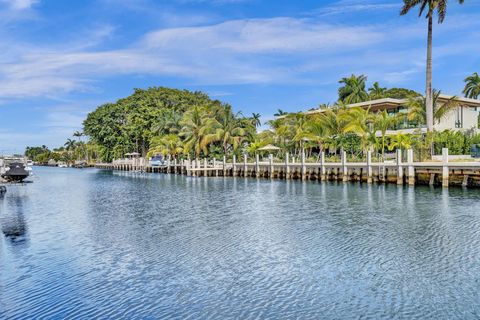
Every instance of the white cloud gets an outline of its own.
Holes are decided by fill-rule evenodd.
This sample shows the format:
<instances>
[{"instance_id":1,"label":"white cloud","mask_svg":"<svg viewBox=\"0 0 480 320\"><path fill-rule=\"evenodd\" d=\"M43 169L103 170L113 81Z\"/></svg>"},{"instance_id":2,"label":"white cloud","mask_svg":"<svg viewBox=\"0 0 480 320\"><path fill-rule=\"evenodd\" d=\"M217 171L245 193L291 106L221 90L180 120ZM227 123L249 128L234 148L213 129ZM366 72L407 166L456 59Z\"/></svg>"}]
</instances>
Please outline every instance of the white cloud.
<instances>
[{"instance_id":1,"label":"white cloud","mask_svg":"<svg viewBox=\"0 0 480 320\"><path fill-rule=\"evenodd\" d=\"M40 2L40 0L0 0L1 3L5 3L7 5L13 10L24 10L29 9Z\"/></svg>"},{"instance_id":2,"label":"white cloud","mask_svg":"<svg viewBox=\"0 0 480 320\"><path fill-rule=\"evenodd\" d=\"M127 47L110 50L94 50L95 46L114 33L115 29L109 26L100 27L90 34L67 44L50 47L36 47L14 42L2 44L7 50L0 50L0 99L31 96L60 96L64 93L95 90L97 82L117 75L165 75L178 77L199 85L253 84L278 83L319 83L319 78L331 83L343 75L354 73L366 73L377 80L392 83L402 83L421 72L424 61L424 36L419 36L423 21L407 26L396 24L353 26L330 24L313 19L278 17L279 18L234 20L203 26L159 29L148 33ZM439 47L437 53L442 57L459 53L456 41L450 39L452 49ZM480 42L470 42L467 47L471 52L480 49ZM462 29L476 30L477 19L469 19L471 29L462 24ZM457 31L453 29L441 29L444 34Z\"/></svg>"},{"instance_id":3,"label":"white cloud","mask_svg":"<svg viewBox=\"0 0 480 320\"><path fill-rule=\"evenodd\" d=\"M308 20L288 18L272 18L274 19L235 20L209 26L184 28L169 28L149 33L135 44L130 47L116 50L98 51L88 50L89 44L98 42L91 39L101 39L112 32L111 28L94 32L91 36L78 43L70 44L64 47L44 48L18 46L17 50L11 48L8 55L0 55L0 97L12 97L49 95L80 90L89 90L94 79L122 74L146 74L171 75L189 78L194 82L206 84L217 83L227 84L244 83L262 83L285 80L291 77L288 67L275 65L266 54L273 54L290 60L293 54L302 54L321 51L332 51L341 52L374 44L382 40L382 34L367 27L352 28L327 25Z\"/></svg>"},{"instance_id":4,"label":"white cloud","mask_svg":"<svg viewBox=\"0 0 480 320\"><path fill-rule=\"evenodd\" d=\"M401 6L398 1L392 2L393 1L387 2L370 1L358 0L343 0L337 2L332 5L321 8L312 12L315 14L326 15L330 15L352 13L364 11L377 11L397 9L400 10Z\"/></svg>"},{"instance_id":5,"label":"white cloud","mask_svg":"<svg viewBox=\"0 0 480 320\"><path fill-rule=\"evenodd\" d=\"M350 27L325 24L305 19L283 18L273 18L269 19L234 20L211 26L169 29L162 30L148 34L145 41L149 47L160 48L171 45L178 46L193 44L196 49L225 50L241 53L267 53L276 52L280 53L313 50L324 50L331 49L342 50L367 46L377 42L382 39L383 34L368 27Z\"/></svg>"}]
</instances>

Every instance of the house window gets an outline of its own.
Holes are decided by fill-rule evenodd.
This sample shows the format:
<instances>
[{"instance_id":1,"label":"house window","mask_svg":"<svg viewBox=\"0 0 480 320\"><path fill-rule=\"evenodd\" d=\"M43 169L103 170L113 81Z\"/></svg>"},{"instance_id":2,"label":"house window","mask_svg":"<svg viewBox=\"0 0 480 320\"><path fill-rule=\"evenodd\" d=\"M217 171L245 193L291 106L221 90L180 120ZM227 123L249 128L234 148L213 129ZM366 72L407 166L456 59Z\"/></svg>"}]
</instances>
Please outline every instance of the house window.
<instances>
[{"instance_id":1,"label":"house window","mask_svg":"<svg viewBox=\"0 0 480 320\"><path fill-rule=\"evenodd\" d=\"M463 107L458 107L455 111L455 128L463 128Z\"/></svg>"}]
</instances>

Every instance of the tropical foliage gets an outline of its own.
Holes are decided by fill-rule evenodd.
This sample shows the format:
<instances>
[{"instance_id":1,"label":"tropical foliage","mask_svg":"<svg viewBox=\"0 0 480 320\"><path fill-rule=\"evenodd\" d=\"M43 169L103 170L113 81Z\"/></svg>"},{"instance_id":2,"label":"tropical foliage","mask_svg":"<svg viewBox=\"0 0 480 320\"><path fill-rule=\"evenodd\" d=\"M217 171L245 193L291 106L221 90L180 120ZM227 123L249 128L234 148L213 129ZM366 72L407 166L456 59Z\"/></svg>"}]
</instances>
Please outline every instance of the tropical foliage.
<instances>
[{"instance_id":1,"label":"tropical foliage","mask_svg":"<svg viewBox=\"0 0 480 320\"><path fill-rule=\"evenodd\" d=\"M364 158L366 150L373 150L378 157L384 158L387 152L399 149L415 148L418 158L427 157L441 146L451 146L447 140L451 138L455 143L451 152L466 152L479 136L469 134L429 132L425 135L418 131L413 134L392 134L390 130L398 129L399 125L420 126L426 124L427 99L412 90L401 88L385 88L375 81L366 92L366 75L340 79L339 100L333 104L326 103L308 112L285 112L279 109L275 118L267 122L269 129L256 131L261 125L260 114L254 112L249 118L233 111L230 105L211 99L204 93L164 88L137 89L131 96L111 104L102 105L89 115L84 123L84 132L75 132L72 139L68 139L61 148L51 151L45 146L26 149L26 154L29 158L42 162L52 159L70 162L77 160L96 161L110 161L116 158L122 158L127 153L138 152L143 156L151 157L156 154L179 158L217 157L239 155L245 152L252 156L265 146L272 143L281 149L275 155L281 157L287 152L298 158L304 150L308 157L317 157L323 151L332 156L337 156L342 149L354 158ZM384 98L406 99L404 112L373 111L368 108L349 106L347 102L361 102L365 100ZM433 90L434 119L437 123L458 106L455 96L447 100L441 97L441 92ZM87 142L81 141L85 136Z\"/></svg>"},{"instance_id":2,"label":"tropical foliage","mask_svg":"<svg viewBox=\"0 0 480 320\"><path fill-rule=\"evenodd\" d=\"M441 103L440 102L441 91L433 90L433 111L434 123L438 123L444 118L451 112L458 107L457 97L454 96ZM418 97L414 98L410 98L406 104L409 108L408 116L408 120L416 122L420 124L426 124L426 98L422 97Z\"/></svg>"},{"instance_id":3,"label":"tropical foliage","mask_svg":"<svg viewBox=\"0 0 480 320\"><path fill-rule=\"evenodd\" d=\"M122 157L125 153L137 152L144 156L157 152L174 156L180 153L197 157L210 154L219 155L237 151L242 144L253 139L255 128L260 125L260 114L253 114L251 118L246 118L242 114L233 112L231 106L211 99L205 93L159 87L146 90L136 89L132 95L115 103L106 104L101 106L91 113L84 122L84 130L91 140L101 147L101 158L106 161Z\"/></svg>"},{"instance_id":4,"label":"tropical foliage","mask_svg":"<svg viewBox=\"0 0 480 320\"><path fill-rule=\"evenodd\" d=\"M465 79L465 87L463 91L464 95L468 98L477 99L480 95L480 75L476 72L469 76Z\"/></svg>"},{"instance_id":5,"label":"tropical foliage","mask_svg":"<svg viewBox=\"0 0 480 320\"><path fill-rule=\"evenodd\" d=\"M352 74L349 78L343 78L338 82L343 85L338 89L339 100L347 104L351 104L365 101L369 98L368 94L366 90L366 85L367 77L364 75L356 76Z\"/></svg>"}]
</instances>

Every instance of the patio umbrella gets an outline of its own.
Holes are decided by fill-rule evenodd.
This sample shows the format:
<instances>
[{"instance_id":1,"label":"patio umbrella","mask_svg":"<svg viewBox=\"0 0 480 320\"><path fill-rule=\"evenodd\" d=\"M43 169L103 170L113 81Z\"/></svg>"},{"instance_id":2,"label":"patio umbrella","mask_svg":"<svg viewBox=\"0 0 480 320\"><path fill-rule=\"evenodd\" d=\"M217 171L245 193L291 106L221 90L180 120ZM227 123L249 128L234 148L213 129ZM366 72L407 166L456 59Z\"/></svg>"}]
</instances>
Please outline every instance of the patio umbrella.
<instances>
[{"instance_id":1,"label":"patio umbrella","mask_svg":"<svg viewBox=\"0 0 480 320\"><path fill-rule=\"evenodd\" d=\"M273 145L269 144L270 145L267 145L263 147L258 149L258 151L277 151L282 149Z\"/></svg>"}]
</instances>

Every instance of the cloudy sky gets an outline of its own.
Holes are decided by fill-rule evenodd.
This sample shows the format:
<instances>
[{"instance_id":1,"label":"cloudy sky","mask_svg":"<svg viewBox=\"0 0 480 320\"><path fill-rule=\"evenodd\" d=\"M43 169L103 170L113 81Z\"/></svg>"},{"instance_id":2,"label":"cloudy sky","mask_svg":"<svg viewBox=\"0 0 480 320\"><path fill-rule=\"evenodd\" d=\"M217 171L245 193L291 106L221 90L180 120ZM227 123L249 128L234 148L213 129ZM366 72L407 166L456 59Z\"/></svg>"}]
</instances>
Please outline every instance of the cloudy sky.
<instances>
[{"instance_id":1,"label":"cloudy sky","mask_svg":"<svg viewBox=\"0 0 480 320\"><path fill-rule=\"evenodd\" d=\"M75 1L53 0L0 0L0 153L23 152L25 146L46 144L51 147L61 145L76 130L80 129L83 118L98 105L129 95L133 89L163 86L205 91L213 97L232 104L235 109L247 115L258 111L267 121L278 108L288 111L305 110L336 99L339 78L353 74L366 74L370 84L376 80L386 87L403 86L423 92L426 31L426 20L418 18L416 12L404 17L399 16L401 0L352 0L302 1L280 0L89 0ZM434 26L434 87L450 94L461 94L464 78L475 71L480 72L480 1L467 0L463 7L450 0L448 16L444 24Z\"/></svg>"}]
</instances>

